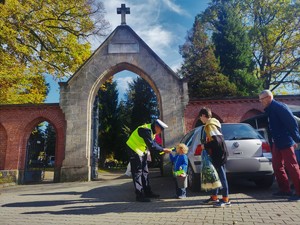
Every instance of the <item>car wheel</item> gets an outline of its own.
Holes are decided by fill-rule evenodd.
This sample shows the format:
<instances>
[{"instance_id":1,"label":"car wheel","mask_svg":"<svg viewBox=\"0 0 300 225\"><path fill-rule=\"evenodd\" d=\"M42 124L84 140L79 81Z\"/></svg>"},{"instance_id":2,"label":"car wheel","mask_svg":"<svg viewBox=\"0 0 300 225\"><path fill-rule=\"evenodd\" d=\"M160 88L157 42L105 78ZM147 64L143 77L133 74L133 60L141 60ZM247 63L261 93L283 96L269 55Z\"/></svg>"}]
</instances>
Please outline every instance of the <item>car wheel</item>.
<instances>
[{"instance_id":1,"label":"car wheel","mask_svg":"<svg viewBox=\"0 0 300 225\"><path fill-rule=\"evenodd\" d=\"M196 191L200 191L200 174L198 174L194 173L193 169L189 164L188 169L188 185L189 189L196 192Z\"/></svg>"},{"instance_id":2,"label":"car wheel","mask_svg":"<svg viewBox=\"0 0 300 225\"><path fill-rule=\"evenodd\" d=\"M254 182L256 185L257 186L263 188L269 188L273 185L274 179L274 175L270 175L272 176L268 176L254 180Z\"/></svg>"}]
</instances>

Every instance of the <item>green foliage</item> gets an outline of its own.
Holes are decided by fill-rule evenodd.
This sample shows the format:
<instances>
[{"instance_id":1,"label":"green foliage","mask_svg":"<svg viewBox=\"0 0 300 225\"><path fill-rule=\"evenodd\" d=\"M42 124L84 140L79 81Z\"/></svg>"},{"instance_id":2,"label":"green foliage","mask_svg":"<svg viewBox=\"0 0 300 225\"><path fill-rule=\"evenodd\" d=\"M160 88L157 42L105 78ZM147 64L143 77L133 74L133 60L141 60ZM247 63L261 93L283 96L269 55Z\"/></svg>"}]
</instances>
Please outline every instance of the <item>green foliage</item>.
<instances>
[{"instance_id":1,"label":"green foliage","mask_svg":"<svg viewBox=\"0 0 300 225\"><path fill-rule=\"evenodd\" d=\"M47 126L45 130L45 149L47 156L55 156L56 142L56 132L53 126L49 123L47 123Z\"/></svg>"},{"instance_id":2,"label":"green foliage","mask_svg":"<svg viewBox=\"0 0 300 225\"><path fill-rule=\"evenodd\" d=\"M215 97L232 96L236 94L236 88L234 84L229 82L229 78L220 73L219 63L214 54L214 47L209 41L207 33L206 35L204 24L201 20L201 15L196 17L191 31L189 31L185 44L182 46L180 46L180 54L184 57L184 62L179 72L183 77L188 79L188 83L189 93L190 98Z\"/></svg>"},{"instance_id":3,"label":"green foliage","mask_svg":"<svg viewBox=\"0 0 300 225\"><path fill-rule=\"evenodd\" d=\"M13 74L14 75L9 74L3 75L0 71L0 104L13 104L36 103L43 103L48 92L48 84L46 84L45 78L41 75L33 75Z\"/></svg>"},{"instance_id":4,"label":"green foliage","mask_svg":"<svg viewBox=\"0 0 300 225\"><path fill-rule=\"evenodd\" d=\"M0 103L38 103L43 102L47 93L47 87L43 77L45 73L51 74L57 79L72 75L91 54L90 45L86 39L93 35L106 35L102 32L107 29L108 24L103 18L103 5L96 0L54 0L40 1L30 0L26 1L14 0L10 0L0 5L0 65L1 69L0 80L0 90L8 95L0 99ZM11 83L9 86L7 82Z\"/></svg>"},{"instance_id":5,"label":"green foliage","mask_svg":"<svg viewBox=\"0 0 300 225\"><path fill-rule=\"evenodd\" d=\"M300 1L281 1L271 0L267 1L253 0L246 0L245 3L247 7L247 15L251 24L250 29L251 40L254 48L253 50L257 67L257 75L263 82L263 88L274 90L283 85L293 85L295 90L300 88L299 68L300 60L299 50L300 42Z\"/></svg>"},{"instance_id":6,"label":"green foliage","mask_svg":"<svg viewBox=\"0 0 300 225\"><path fill-rule=\"evenodd\" d=\"M130 84L126 95L126 99L118 103L118 92L116 89L116 82L113 82L112 79L107 80L101 87L98 93L99 99L99 135L100 157L101 165L103 165L106 158L113 156L114 159L124 162L128 161L128 157L126 151L127 146L126 141L133 130L138 126L145 123L151 122L151 119L159 117L159 111L157 108L157 100L154 92L146 81L141 78L138 78Z\"/></svg>"},{"instance_id":7,"label":"green foliage","mask_svg":"<svg viewBox=\"0 0 300 225\"><path fill-rule=\"evenodd\" d=\"M217 73L224 75L228 78L232 88L237 88L231 92L231 96L241 96L256 95L260 89L278 89L282 92L287 87L298 90L300 86L299 68L300 56L299 58L300 35L300 1L284 1L270 0L266 1L256 0L212 0L208 8L202 13L196 16L195 21L202 25L201 30L194 22L193 30L189 32L185 44L181 47L180 52L184 59L180 72L182 76L188 78L188 82L190 90L190 98L197 97L216 97L221 95L204 93L200 95L196 92L203 91L210 86L204 78L206 76L213 76L217 72L213 68L218 68ZM214 52L214 56L217 60L207 56L203 50L205 46L209 46ZM208 62L212 60L216 66L213 67ZM198 61L202 56L208 60ZM219 83L215 82L217 87L219 88ZM210 65L204 68L203 64ZM201 47L200 42L205 42ZM230 94L226 94L223 96L230 96ZM199 32L195 32L198 28Z\"/></svg>"},{"instance_id":8,"label":"green foliage","mask_svg":"<svg viewBox=\"0 0 300 225\"><path fill-rule=\"evenodd\" d=\"M157 99L155 94L153 90L150 86L146 81L139 77L135 80L129 84L127 95L127 104L130 114L130 120L131 122L129 126L133 131L137 126L147 123L149 123L155 118L159 118L159 112L157 104Z\"/></svg>"},{"instance_id":9,"label":"green foliage","mask_svg":"<svg viewBox=\"0 0 300 225\"><path fill-rule=\"evenodd\" d=\"M124 158L123 154L125 154L124 148L122 148L123 142L125 143L124 139L121 134L122 133L121 124L122 124L119 118L118 99L118 92L116 88L117 85L115 81L114 83L111 78L103 84L98 92L99 100L99 137L100 155L100 159L103 166L104 161L108 155L114 154L117 159Z\"/></svg>"},{"instance_id":10,"label":"green foliage","mask_svg":"<svg viewBox=\"0 0 300 225\"><path fill-rule=\"evenodd\" d=\"M238 95L246 96L249 95L253 96L260 90L260 84L253 72L254 70L254 64L250 40L249 40L247 32L242 22L243 20L239 3L231 4L227 2L225 3L216 4L217 13L216 11L217 17L214 23L215 31L213 32L212 39L214 43L216 57L220 59L220 65L222 73L228 77L230 81L234 83L238 90Z\"/></svg>"},{"instance_id":11,"label":"green foliage","mask_svg":"<svg viewBox=\"0 0 300 225\"><path fill-rule=\"evenodd\" d=\"M24 64L20 63L11 55L3 53L0 48L0 63L1 67L0 74L0 104L11 104L34 103L41 103L44 101L45 97L48 92L48 86L45 81L44 77L38 73L39 68L34 68L32 67L26 68Z\"/></svg>"}]
</instances>

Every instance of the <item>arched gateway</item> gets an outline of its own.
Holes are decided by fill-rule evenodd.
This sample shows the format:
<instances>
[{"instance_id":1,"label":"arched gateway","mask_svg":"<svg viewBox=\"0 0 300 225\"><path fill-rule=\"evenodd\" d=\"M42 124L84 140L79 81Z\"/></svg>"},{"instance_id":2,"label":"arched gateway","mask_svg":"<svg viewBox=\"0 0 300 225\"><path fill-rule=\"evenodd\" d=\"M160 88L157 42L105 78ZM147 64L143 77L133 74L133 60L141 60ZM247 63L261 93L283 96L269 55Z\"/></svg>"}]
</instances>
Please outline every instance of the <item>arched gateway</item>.
<instances>
[{"instance_id":1,"label":"arched gateway","mask_svg":"<svg viewBox=\"0 0 300 225\"><path fill-rule=\"evenodd\" d=\"M93 125L92 114L94 102L97 94L100 87L108 78L121 71L127 70L135 73L147 81L156 94L160 111L161 119L169 125L169 129L164 134L164 143L167 147L172 145L181 138L184 132L184 109L188 101L187 84L174 73L128 25L126 25L125 14L129 14L129 9L122 3L122 7L117 10L118 14L122 14L122 24L116 28L94 53L67 82L60 83L60 106L63 111L67 123L66 130L65 159L63 162L61 170L61 181L91 180L91 157Z\"/></svg>"},{"instance_id":2,"label":"arched gateway","mask_svg":"<svg viewBox=\"0 0 300 225\"><path fill-rule=\"evenodd\" d=\"M129 9L122 5L117 12L122 15L122 22L76 73L66 83L61 83L60 104L18 105L0 105L0 169L1 175L13 172L18 176L19 183L23 183L26 166L26 144L33 128L42 121L47 121L51 123L56 131L57 137L55 151L54 182L70 181L91 180L93 169L93 156L95 143L92 143L95 135L93 127L97 124L92 117L94 104L99 87L110 77L123 70L128 70L137 74L147 81L155 92L158 100L161 117L169 126L163 137L165 146L172 146L180 140L185 132L193 128L197 122L199 109L204 106L210 107L217 117L224 122L238 122L264 111L256 96L252 98L220 99L202 99L189 101L188 97L187 86L145 43L130 27L126 25L125 14L129 14ZM275 96L281 101L291 105L300 106L300 95L297 96Z\"/></svg>"}]
</instances>

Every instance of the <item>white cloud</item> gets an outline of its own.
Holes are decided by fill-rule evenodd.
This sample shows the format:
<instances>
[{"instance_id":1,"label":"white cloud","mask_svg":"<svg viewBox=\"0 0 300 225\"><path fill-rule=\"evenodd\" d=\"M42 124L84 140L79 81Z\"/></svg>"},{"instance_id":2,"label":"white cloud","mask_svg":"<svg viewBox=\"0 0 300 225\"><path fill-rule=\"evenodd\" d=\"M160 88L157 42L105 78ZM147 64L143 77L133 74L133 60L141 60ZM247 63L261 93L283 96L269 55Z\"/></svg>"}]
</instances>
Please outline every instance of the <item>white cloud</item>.
<instances>
[{"instance_id":1,"label":"white cloud","mask_svg":"<svg viewBox=\"0 0 300 225\"><path fill-rule=\"evenodd\" d=\"M119 94L119 96L123 96L126 92L128 87L128 83L131 83L135 77L135 76L130 75L126 75L124 71L123 73L119 73L119 76L118 74L114 76L114 81L116 81L118 86L117 87Z\"/></svg>"},{"instance_id":2,"label":"white cloud","mask_svg":"<svg viewBox=\"0 0 300 225\"><path fill-rule=\"evenodd\" d=\"M169 0L147 0L143 1L137 0L107 0L103 2L106 12L107 12L105 18L110 22L111 26L111 31L121 24L121 15L117 14L117 8L121 7L121 4L126 4L126 7L130 7L130 14L126 16L126 22L145 42L152 50L168 64L174 64L173 59L169 59L170 52L174 56L174 45L176 50L175 55L180 58L178 51L178 36L175 32L177 31L172 26L167 28L163 23L159 22L160 14L163 10L163 13L170 12L182 15L186 15L187 14L180 6L176 5L173 1ZM97 48L102 43L98 43L93 49ZM176 62L177 66L179 64Z\"/></svg>"},{"instance_id":3,"label":"white cloud","mask_svg":"<svg viewBox=\"0 0 300 225\"><path fill-rule=\"evenodd\" d=\"M163 0L163 1L169 9L170 9L174 12L176 12L176 13L181 15L185 15L189 16L188 12L187 12L178 5L177 5L171 0Z\"/></svg>"},{"instance_id":4,"label":"white cloud","mask_svg":"<svg viewBox=\"0 0 300 225\"><path fill-rule=\"evenodd\" d=\"M161 57L163 57L167 56L167 51L173 40L172 35L172 33L168 31L163 29L160 25L156 25L156 26L149 27L149 29L145 30L141 30L140 29L139 34L149 47L157 54Z\"/></svg>"}]
</instances>

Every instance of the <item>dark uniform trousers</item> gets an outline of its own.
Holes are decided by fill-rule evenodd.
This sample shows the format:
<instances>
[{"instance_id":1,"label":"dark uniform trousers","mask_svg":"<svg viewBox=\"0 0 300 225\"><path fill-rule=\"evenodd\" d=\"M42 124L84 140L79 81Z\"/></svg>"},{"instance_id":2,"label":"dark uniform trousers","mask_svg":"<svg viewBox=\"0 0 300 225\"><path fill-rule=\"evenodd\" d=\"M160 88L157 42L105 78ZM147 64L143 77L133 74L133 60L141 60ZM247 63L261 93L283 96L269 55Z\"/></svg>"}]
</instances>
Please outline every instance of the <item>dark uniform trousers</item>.
<instances>
[{"instance_id":1,"label":"dark uniform trousers","mask_svg":"<svg viewBox=\"0 0 300 225\"><path fill-rule=\"evenodd\" d=\"M129 157L131 168L132 177L135 189L135 192L137 196L144 196L152 192L151 191L151 190L148 177L149 173L147 161L147 156L146 152L141 156L140 156L131 149L127 147L127 153Z\"/></svg>"}]
</instances>

